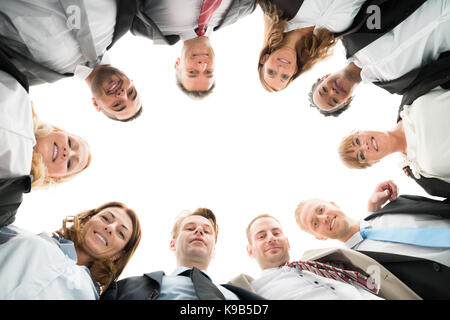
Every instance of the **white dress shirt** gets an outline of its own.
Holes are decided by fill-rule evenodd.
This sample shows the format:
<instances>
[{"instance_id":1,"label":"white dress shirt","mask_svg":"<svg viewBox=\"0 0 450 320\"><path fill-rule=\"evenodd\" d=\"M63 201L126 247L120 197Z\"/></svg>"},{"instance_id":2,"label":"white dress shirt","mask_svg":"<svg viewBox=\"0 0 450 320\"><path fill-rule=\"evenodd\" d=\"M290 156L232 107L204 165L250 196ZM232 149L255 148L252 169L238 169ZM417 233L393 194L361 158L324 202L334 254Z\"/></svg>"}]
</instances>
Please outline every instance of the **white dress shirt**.
<instances>
[{"instance_id":1,"label":"white dress shirt","mask_svg":"<svg viewBox=\"0 0 450 320\"><path fill-rule=\"evenodd\" d=\"M416 257L434 261L450 267L450 248L441 248L429 247L375 240L363 239L358 231L343 245L348 248L360 251L368 251L383 252ZM368 227L371 228L394 227L415 228L450 228L450 219L445 219L431 215L421 214L400 214L384 214L367 221L361 220L360 225L361 229Z\"/></svg>"},{"instance_id":2,"label":"white dress shirt","mask_svg":"<svg viewBox=\"0 0 450 320\"><path fill-rule=\"evenodd\" d=\"M77 265L75 260L67 255L59 246L57 241L46 234L35 235L14 226L10 226L0 229L0 240L12 232L16 235L0 245L0 299L25 300L67 300L71 299L82 300L93 300L98 299L97 290L86 267Z\"/></svg>"},{"instance_id":3,"label":"white dress shirt","mask_svg":"<svg viewBox=\"0 0 450 320\"><path fill-rule=\"evenodd\" d=\"M77 65L88 63L81 51L79 42L74 35L58 0L0 0L0 11L6 13L10 16L12 24L19 34L22 42L26 45L34 61L60 73L73 73ZM96 0L94 1L84 1L89 23L89 25L97 56L103 55L112 40L116 19L116 0ZM25 56L29 56L29 52L20 52ZM0 32L6 29L0 28ZM3 35L8 38L9 34Z\"/></svg>"},{"instance_id":4,"label":"white dress shirt","mask_svg":"<svg viewBox=\"0 0 450 320\"><path fill-rule=\"evenodd\" d=\"M450 118L450 90L446 90L438 86L424 95L416 99L412 105L405 105L403 110L400 115L402 119L407 144L406 155L402 167L409 165L415 177L418 178L422 175L426 177L437 178L450 183L450 128L449 124Z\"/></svg>"},{"instance_id":5,"label":"white dress shirt","mask_svg":"<svg viewBox=\"0 0 450 320\"><path fill-rule=\"evenodd\" d=\"M189 40L197 37L195 30L198 26L198 20L201 8L202 0L185 0L181 1L177 0L156 0L151 2L151 10L148 10L149 17L158 27L164 36L171 35L179 35L183 41ZM213 30L221 21L230 5L232 4L232 0L223 0L214 13L208 25L205 36L210 36ZM155 37L153 42L156 44L165 44L164 40Z\"/></svg>"},{"instance_id":6,"label":"white dress shirt","mask_svg":"<svg viewBox=\"0 0 450 320\"><path fill-rule=\"evenodd\" d=\"M284 267L266 269L262 271L260 277L252 281L251 284L257 294L269 300L379 300L383 299L361 288L353 286L349 284L332 279L326 278L304 270L283 266Z\"/></svg>"},{"instance_id":7,"label":"white dress shirt","mask_svg":"<svg viewBox=\"0 0 450 320\"><path fill-rule=\"evenodd\" d=\"M358 51L354 56L347 60L354 63L361 68L361 76L363 83L368 83L378 81L387 81L396 79L410 71L436 60L441 53L450 50L450 0L429 0L419 7L415 12L389 32L367 46Z\"/></svg>"},{"instance_id":8,"label":"white dress shirt","mask_svg":"<svg viewBox=\"0 0 450 320\"><path fill-rule=\"evenodd\" d=\"M0 71L0 178L11 178L30 174L33 151L33 147L36 142L33 129L32 109L28 94L22 86L11 76L7 73Z\"/></svg>"},{"instance_id":9,"label":"white dress shirt","mask_svg":"<svg viewBox=\"0 0 450 320\"><path fill-rule=\"evenodd\" d=\"M180 266L176 268L172 274L163 276L162 281L160 293L156 300L198 300L192 281L190 277L184 276L178 276L183 272L190 268ZM219 285L215 285L221 292L225 296L226 300L239 300L236 294L225 288ZM208 276L205 270L200 271Z\"/></svg>"},{"instance_id":10,"label":"white dress shirt","mask_svg":"<svg viewBox=\"0 0 450 320\"><path fill-rule=\"evenodd\" d=\"M332 32L341 32L349 28L353 22L354 18L362 5L367 0L305 0L301 6L295 17L288 21L284 32L288 32L296 29L315 26L315 30L325 28Z\"/></svg>"}]
</instances>

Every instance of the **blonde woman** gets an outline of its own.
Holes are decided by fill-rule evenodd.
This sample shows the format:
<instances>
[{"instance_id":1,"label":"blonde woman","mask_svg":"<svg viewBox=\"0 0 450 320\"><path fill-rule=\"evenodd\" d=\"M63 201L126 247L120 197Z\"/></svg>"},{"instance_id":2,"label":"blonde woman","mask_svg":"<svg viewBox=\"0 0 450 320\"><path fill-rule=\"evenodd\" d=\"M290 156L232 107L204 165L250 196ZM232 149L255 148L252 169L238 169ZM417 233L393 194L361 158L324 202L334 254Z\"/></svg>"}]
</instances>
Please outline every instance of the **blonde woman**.
<instances>
[{"instance_id":1,"label":"blonde woman","mask_svg":"<svg viewBox=\"0 0 450 320\"><path fill-rule=\"evenodd\" d=\"M265 15L264 20L265 27L264 44L259 57L258 69L260 80L264 88L270 92L283 90L301 74L309 70L318 62L328 57L331 53L331 49L338 42L333 33L345 31L351 26L355 17L365 0L315 0L295 1L269 0L259 0L259 4Z\"/></svg>"},{"instance_id":2,"label":"blonde woman","mask_svg":"<svg viewBox=\"0 0 450 320\"><path fill-rule=\"evenodd\" d=\"M400 114L400 119L393 129L386 131L355 131L343 139L339 148L339 152L341 159L347 167L361 169L367 168L389 155L395 153L401 154L403 159L401 166L405 172L425 189L429 194L444 197L450 197L450 129L448 122L450 115L450 90L437 86L425 94L417 98L409 105L405 105Z\"/></svg>"},{"instance_id":3,"label":"blonde woman","mask_svg":"<svg viewBox=\"0 0 450 320\"><path fill-rule=\"evenodd\" d=\"M55 127L46 124L40 121L34 112L27 92L14 77L0 70L0 179L7 179L31 174L33 178L32 187L40 187L61 182L79 173L89 166L91 157L89 145L85 140Z\"/></svg>"},{"instance_id":4,"label":"blonde woman","mask_svg":"<svg viewBox=\"0 0 450 320\"><path fill-rule=\"evenodd\" d=\"M98 299L100 294L108 287L111 282L116 281L138 246L141 236L140 224L135 212L119 202L109 202L95 209L89 210L63 220L62 228L51 236L45 233L36 235L14 226L8 226L0 229L0 299L84 299L91 300Z\"/></svg>"}]
</instances>

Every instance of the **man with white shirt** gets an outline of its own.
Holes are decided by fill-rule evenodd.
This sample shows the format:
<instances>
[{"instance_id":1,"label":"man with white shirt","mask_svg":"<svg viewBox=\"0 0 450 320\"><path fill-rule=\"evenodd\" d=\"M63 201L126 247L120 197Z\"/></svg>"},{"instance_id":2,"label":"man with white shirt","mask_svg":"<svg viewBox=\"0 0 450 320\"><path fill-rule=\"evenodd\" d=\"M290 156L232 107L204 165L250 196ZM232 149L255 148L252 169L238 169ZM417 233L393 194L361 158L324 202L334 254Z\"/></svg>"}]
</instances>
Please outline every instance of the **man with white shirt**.
<instances>
[{"instance_id":1,"label":"man with white shirt","mask_svg":"<svg viewBox=\"0 0 450 320\"><path fill-rule=\"evenodd\" d=\"M183 45L180 56L176 59L175 66L177 83L183 92L194 98L201 98L210 94L214 87L215 81L214 69L215 65L215 56L210 40L213 32L227 25L231 24L253 12L256 6L256 0L186 0L182 1L174 0L158 0L154 1L143 1L138 7L138 12L130 28L133 34L145 36L153 40L155 44L167 44L172 45L182 39ZM203 24L199 19L209 11L213 15ZM207 5L212 4L212 9L203 7L203 4Z\"/></svg>"},{"instance_id":2,"label":"man with white shirt","mask_svg":"<svg viewBox=\"0 0 450 320\"><path fill-rule=\"evenodd\" d=\"M356 220L344 214L336 204L318 199L313 199L300 202L295 212L295 216L297 223L302 230L311 234L320 240L335 239L343 242L346 248L356 250L370 256L388 269L424 299L450 298L450 290L447 284L450 279L450 246L447 242L436 244L423 242L419 235L415 235L415 239L401 238L403 231L412 234L422 231L426 232L432 228L433 236L446 235L450 229L450 203L430 199L422 197L403 195L397 198L397 186L391 181L386 181L378 185L369 200L368 205L369 215L362 221ZM388 237L375 234L386 230L397 233ZM383 204L388 200L392 201L381 209Z\"/></svg>"},{"instance_id":3,"label":"man with white shirt","mask_svg":"<svg viewBox=\"0 0 450 320\"><path fill-rule=\"evenodd\" d=\"M412 70L417 69L434 61L444 52L450 50L450 36L448 32L450 28L450 0L428 0L414 11L399 17L395 23L385 22L389 26L396 27L378 32L366 28L349 34L343 34L343 44L347 52L348 65L342 69L332 74L328 74L317 80L312 87L310 94L310 102L312 107L317 107L325 116L332 115L337 116L348 107L353 97L353 92L360 83L373 83L387 90L391 93L400 93L403 89L402 84L394 81ZM384 16L390 14L388 7L385 11L381 10L381 23L388 19ZM385 5L390 5L388 0Z\"/></svg>"},{"instance_id":4,"label":"man with white shirt","mask_svg":"<svg viewBox=\"0 0 450 320\"><path fill-rule=\"evenodd\" d=\"M241 288L231 285L215 285L207 272L210 262L214 255L218 232L218 227L214 213L210 209L200 208L193 212L185 213L177 218L172 230L172 239L170 243L170 248L175 254L177 266L173 273L167 275L162 271L147 273L141 276L126 278L112 284L101 297L101 299L112 300L192 300L233 300L246 299L257 300L262 298Z\"/></svg>"},{"instance_id":5,"label":"man with white shirt","mask_svg":"<svg viewBox=\"0 0 450 320\"><path fill-rule=\"evenodd\" d=\"M308 261L289 262L290 257L289 252L290 247L288 239L284 233L278 220L270 215L264 214L253 219L247 227L247 236L248 240L247 251L249 255L257 261L262 271L259 277L255 279L244 276L256 293L268 299L275 300L295 300L318 299L330 300L353 299L382 299L374 293L369 290L375 287L359 285L358 281L339 281L332 277L327 277L322 274L328 274L327 270L321 269L316 272L313 264ZM301 264L307 265L306 269L295 267ZM236 278L230 282L237 284L241 283ZM335 274L335 270L329 274Z\"/></svg>"},{"instance_id":6,"label":"man with white shirt","mask_svg":"<svg viewBox=\"0 0 450 320\"><path fill-rule=\"evenodd\" d=\"M133 119L141 113L141 102L131 81L122 72L119 81L116 70L116 79L108 72L109 62L105 54L113 39L116 19L116 2L112 0L86 1L80 0L58 0L40 1L18 0L5 0L0 2L0 43L5 55L27 78L30 85L56 81L65 77L75 75L85 81L92 72L104 79L104 90L103 94L91 87L91 81L86 81L92 92L96 109L114 120L128 121Z\"/></svg>"}]
</instances>

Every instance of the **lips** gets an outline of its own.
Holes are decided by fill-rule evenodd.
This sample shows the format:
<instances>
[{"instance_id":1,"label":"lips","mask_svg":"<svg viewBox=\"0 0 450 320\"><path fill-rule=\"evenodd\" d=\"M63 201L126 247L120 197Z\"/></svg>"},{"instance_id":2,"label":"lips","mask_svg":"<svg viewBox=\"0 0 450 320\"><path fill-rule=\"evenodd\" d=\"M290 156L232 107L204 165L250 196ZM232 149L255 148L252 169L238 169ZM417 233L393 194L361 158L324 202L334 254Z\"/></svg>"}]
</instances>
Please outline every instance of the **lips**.
<instances>
[{"instance_id":1,"label":"lips","mask_svg":"<svg viewBox=\"0 0 450 320\"><path fill-rule=\"evenodd\" d=\"M332 220L330 224L330 231L333 229L336 221L336 215Z\"/></svg>"},{"instance_id":2,"label":"lips","mask_svg":"<svg viewBox=\"0 0 450 320\"><path fill-rule=\"evenodd\" d=\"M114 94L121 88L123 81L121 80L117 81L114 81L110 84L109 85L107 89L107 94L109 95Z\"/></svg>"},{"instance_id":3,"label":"lips","mask_svg":"<svg viewBox=\"0 0 450 320\"><path fill-rule=\"evenodd\" d=\"M373 148L378 152L378 146L374 138L375 137L371 137L371 140Z\"/></svg>"},{"instance_id":4,"label":"lips","mask_svg":"<svg viewBox=\"0 0 450 320\"><path fill-rule=\"evenodd\" d=\"M204 244L205 244L204 240L201 238L195 238L191 240L190 243L196 242L200 242Z\"/></svg>"},{"instance_id":5,"label":"lips","mask_svg":"<svg viewBox=\"0 0 450 320\"><path fill-rule=\"evenodd\" d=\"M108 245L107 242L107 240L100 234L94 231L94 235L106 246Z\"/></svg>"},{"instance_id":6,"label":"lips","mask_svg":"<svg viewBox=\"0 0 450 320\"><path fill-rule=\"evenodd\" d=\"M290 61L287 60L283 58L278 58L278 62L279 61L285 64L290 64Z\"/></svg>"},{"instance_id":7,"label":"lips","mask_svg":"<svg viewBox=\"0 0 450 320\"><path fill-rule=\"evenodd\" d=\"M339 91L346 93L346 90L336 81L335 80L335 85Z\"/></svg>"},{"instance_id":8,"label":"lips","mask_svg":"<svg viewBox=\"0 0 450 320\"><path fill-rule=\"evenodd\" d=\"M266 252L268 252L274 250L280 249L280 247L278 246L270 246L272 247L268 247L266 250Z\"/></svg>"},{"instance_id":9,"label":"lips","mask_svg":"<svg viewBox=\"0 0 450 320\"><path fill-rule=\"evenodd\" d=\"M56 143L54 143L53 148L52 162L54 162L56 159L58 155L58 147Z\"/></svg>"}]
</instances>

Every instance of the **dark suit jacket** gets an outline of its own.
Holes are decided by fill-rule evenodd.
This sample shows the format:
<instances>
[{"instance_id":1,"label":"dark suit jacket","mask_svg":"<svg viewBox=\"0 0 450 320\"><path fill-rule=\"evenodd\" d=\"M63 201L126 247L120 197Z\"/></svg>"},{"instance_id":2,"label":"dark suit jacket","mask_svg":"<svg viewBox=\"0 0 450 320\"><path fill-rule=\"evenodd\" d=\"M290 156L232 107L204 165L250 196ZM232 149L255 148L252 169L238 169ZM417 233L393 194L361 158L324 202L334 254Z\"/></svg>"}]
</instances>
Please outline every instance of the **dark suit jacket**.
<instances>
[{"instance_id":1,"label":"dark suit jacket","mask_svg":"<svg viewBox=\"0 0 450 320\"><path fill-rule=\"evenodd\" d=\"M155 300L160 293L161 284L164 273L163 271L155 271L157 272L147 273L142 276L131 277L112 283L106 291L101 296L101 300ZM222 286L233 292L242 300L264 300L264 298L246 290L230 284L224 284Z\"/></svg>"},{"instance_id":2,"label":"dark suit jacket","mask_svg":"<svg viewBox=\"0 0 450 320\"><path fill-rule=\"evenodd\" d=\"M112 42L108 49L112 47L117 41L119 39L129 31L134 35L144 36L152 40L156 36L165 40L168 45L172 45L179 41L180 37L177 35L170 35L164 36L157 25L149 18L148 14L150 10L151 0L116 0L117 4L117 11L116 24ZM222 21L213 29L215 31L225 26L233 23L247 15L253 12L256 7L256 0L233 0Z\"/></svg>"},{"instance_id":3,"label":"dark suit jacket","mask_svg":"<svg viewBox=\"0 0 450 320\"><path fill-rule=\"evenodd\" d=\"M30 175L14 178L0 179L0 228L8 225L14 222L17 210L21 204L23 199L23 193L28 193L31 188L32 176Z\"/></svg>"},{"instance_id":4,"label":"dark suit jacket","mask_svg":"<svg viewBox=\"0 0 450 320\"><path fill-rule=\"evenodd\" d=\"M9 56L5 53L4 48L0 46L0 70L5 72L9 74L15 78L22 86L26 91L27 92L29 92L29 84L27 79L25 75L18 70L16 66L12 63Z\"/></svg>"},{"instance_id":5,"label":"dark suit jacket","mask_svg":"<svg viewBox=\"0 0 450 320\"><path fill-rule=\"evenodd\" d=\"M360 251L362 253L376 260L414 291L424 299L450 299L450 268L437 262L415 257L380 252ZM370 220L378 216L385 214L407 213L410 214L428 214L437 216L446 219L450 219L450 203L445 201L441 201L413 195L402 195L396 200L389 203L378 211L369 215L365 220Z\"/></svg>"}]
</instances>

